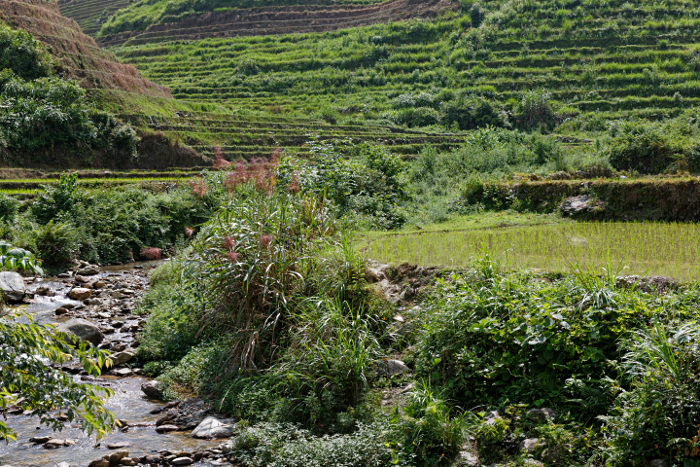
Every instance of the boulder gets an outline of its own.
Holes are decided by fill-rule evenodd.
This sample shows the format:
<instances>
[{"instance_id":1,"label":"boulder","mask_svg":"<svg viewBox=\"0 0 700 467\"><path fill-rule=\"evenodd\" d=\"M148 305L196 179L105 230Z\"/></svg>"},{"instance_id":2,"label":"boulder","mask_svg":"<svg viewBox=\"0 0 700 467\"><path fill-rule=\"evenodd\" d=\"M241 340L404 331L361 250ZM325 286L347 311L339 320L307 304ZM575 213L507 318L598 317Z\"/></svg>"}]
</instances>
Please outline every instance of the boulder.
<instances>
[{"instance_id":1,"label":"boulder","mask_svg":"<svg viewBox=\"0 0 700 467\"><path fill-rule=\"evenodd\" d=\"M468 467L477 467L481 465L480 459L479 459L478 455L468 450L463 450L459 452L458 460L459 458L459 464Z\"/></svg>"},{"instance_id":2,"label":"boulder","mask_svg":"<svg viewBox=\"0 0 700 467\"><path fill-rule=\"evenodd\" d=\"M503 419L502 418L498 412L498 411L493 410L495 411L490 411L486 413L484 417L484 421L487 425L492 426L496 424L497 420Z\"/></svg>"},{"instance_id":3,"label":"boulder","mask_svg":"<svg viewBox=\"0 0 700 467\"><path fill-rule=\"evenodd\" d=\"M89 266L80 267L82 268L78 269L77 274L79 274L85 276L97 275L100 272L98 267L93 265L87 265Z\"/></svg>"},{"instance_id":4,"label":"boulder","mask_svg":"<svg viewBox=\"0 0 700 467\"><path fill-rule=\"evenodd\" d=\"M553 409L549 408L532 408L527 413L527 418L532 421L539 423L546 423L551 420L552 422L556 417L556 413Z\"/></svg>"},{"instance_id":5,"label":"boulder","mask_svg":"<svg viewBox=\"0 0 700 467\"><path fill-rule=\"evenodd\" d=\"M403 373L409 371L409 369L405 364L405 363L399 360L385 360L378 363L377 373L381 376L391 376Z\"/></svg>"},{"instance_id":6,"label":"boulder","mask_svg":"<svg viewBox=\"0 0 700 467\"><path fill-rule=\"evenodd\" d=\"M87 341L96 346L102 342L103 336L98 327L89 321L79 318L74 318L59 325L56 329L57 331L76 336L80 340Z\"/></svg>"},{"instance_id":7,"label":"boulder","mask_svg":"<svg viewBox=\"0 0 700 467\"><path fill-rule=\"evenodd\" d=\"M563 201L559 208L562 215L574 218L591 218L600 213L604 212L605 206L603 202L589 195L582 195L578 196L570 197Z\"/></svg>"},{"instance_id":8,"label":"boulder","mask_svg":"<svg viewBox=\"0 0 700 467\"><path fill-rule=\"evenodd\" d=\"M132 348L128 348L122 351L113 354L108 358L114 366L120 365L128 362L132 360L135 356L136 351Z\"/></svg>"},{"instance_id":9,"label":"boulder","mask_svg":"<svg viewBox=\"0 0 700 467\"><path fill-rule=\"evenodd\" d=\"M214 417L209 416L202 421L193 431L190 435L194 438L206 439L217 438L227 438L232 436L234 428L233 424L225 424Z\"/></svg>"},{"instance_id":10,"label":"boulder","mask_svg":"<svg viewBox=\"0 0 700 467\"><path fill-rule=\"evenodd\" d=\"M17 303L22 301L25 295L26 288L25 287L25 283L21 275L15 272L6 271L4 272L0 272L0 292L5 300L6 302Z\"/></svg>"},{"instance_id":11,"label":"boulder","mask_svg":"<svg viewBox=\"0 0 700 467\"><path fill-rule=\"evenodd\" d=\"M119 463L122 459L127 457L129 456L129 452L125 450L121 450L116 452L109 455L109 463L114 465L115 464Z\"/></svg>"},{"instance_id":12,"label":"boulder","mask_svg":"<svg viewBox=\"0 0 700 467\"><path fill-rule=\"evenodd\" d=\"M110 463L109 458L101 458L99 459L93 460L89 465L88 467L109 467Z\"/></svg>"},{"instance_id":13,"label":"boulder","mask_svg":"<svg viewBox=\"0 0 700 467\"><path fill-rule=\"evenodd\" d=\"M160 434L176 431L180 428L177 427L179 426L166 424L167 425L161 425L156 428L156 432Z\"/></svg>"},{"instance_id":14,"label":"boulder","mask_svg":"<svg viewBox=\"0 0 700 467\"><path fill-rule=\"evenodd\" d=\"M119 442L117 443L109 444L107 445L107 449L114 450L119 449L123 449L131 446L131 442Z\"/></svg>"},{"instance_id":15,"label":"boulder","mask_svg":"<svg viewBox=\"0 0 700 467\"><path fill-rule=\"evenodd\" d=\"M142 383L141 387L141 391L145 393L149 398L160 399L161 397L161 392L163 387L163 383L153 380Z\"/></svg>"},{"instance_id":16,"label":"boulder","mask_svg":"<svg viewBox=\"0 0 700 467\"><path fill-rule=\"evenodd\" d=\"M137 463L134 459L127 457L124 458L120 460L119 465L128 466L135 466L138 464Z\"/></svg>"},{"instance_id":17,"label":"boulder","mask_svg":"<svg viewBox=\"0 0 700 467\"><path fill-rule=\"evenodd\" d=\"M70 291L69 296L71 299L78 300L85 300L90 297L90 296L92 292L91 290L86 288L78 287L79 288L74 288Z\"/></svg>"},{"instance_id":18,"label":"boulder","mask_svg":"<svg viewBox=\"0 0 700 467\"><path fill-rule=\"evenodd\" d=\"M523 440L520 444L520 448L521 452L531 454L545 446L545 443L538 438L530 438Z\"/></svg>"},{"instance_id":19,"label":"boulder","mask_svg":"<svg viewBox=\"0 0 700 467\"><path fill-rule=\"evenodd\" d=\"M43 446L44 448L49 449L56 449L65 446L66 444L65 440L61 439L51 439L44 443Z\"/></svg>"},{"instance_id":20,"label":"boulder","mask_svg":"<svg viewBox=\"0 0 700 467\"><path fill-rule=\"evenodd\" d=\"M189 457L180 457L176 458L171 461L171 465L179 466L182 465L190 465L194 463L193 459Z\"/></svg>"}]
</instances>

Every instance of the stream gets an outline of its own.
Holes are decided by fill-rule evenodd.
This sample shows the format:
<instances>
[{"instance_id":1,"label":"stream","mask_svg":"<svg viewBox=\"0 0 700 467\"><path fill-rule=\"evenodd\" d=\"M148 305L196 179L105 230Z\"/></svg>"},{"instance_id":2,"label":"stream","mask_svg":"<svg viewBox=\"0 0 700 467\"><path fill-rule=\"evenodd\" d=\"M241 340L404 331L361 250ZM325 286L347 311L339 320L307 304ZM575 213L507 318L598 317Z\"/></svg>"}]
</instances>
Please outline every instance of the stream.
<instances>
[{"instance_id":1,"label":"stream","mask_svg":"<svg viewBox=\"0 0 700 467\"><path fill-rule=\"evenodd\" d=\"M159 456L181 456L186 452L204 454L204 458L190 465L204 466L215 465L231 465L215 450L220 441L198 440L189 436L190 431L178 431L165 434L156 434L156 422L165 404L145 397L140 385L148 379L138 375L141 370L133 368L135 375L124 377L106 374L98 378L82 375L74 370L76 380L108 387L115 393L107 402L106 407L117 419L128 422L126 429L115 430L98 442L94 435L89 437L79 429L79 425L67 426L59 433L39 424L38 418L21 414L7 416L6 424L15 431L18 440L0 444L0 467L12 466L53 467L63 462L60 467L86 466L100 457L120 451L129 451L129 458L136 460L148 455ZM89 276L90 283L106 283L93 293L98 298L81 302L67 297L69 291L82 277L40 279L27 285L27 292L35 293L29 304L21 306L22 311L31 315L41 324L60 323L71 318L84 318L99 325L105 339L99 346L113 352L131 344L140 328L141 319L131 314L134 300L147 289L147 271L154 266L153 262L114 267L100 268L99 273ZM48 436L67 441L67 445L49 450L45 445L32 443L29 438ZM65 314L58 315L57 310L61 307L66 310Z\"/></svg>"}]
</instances>

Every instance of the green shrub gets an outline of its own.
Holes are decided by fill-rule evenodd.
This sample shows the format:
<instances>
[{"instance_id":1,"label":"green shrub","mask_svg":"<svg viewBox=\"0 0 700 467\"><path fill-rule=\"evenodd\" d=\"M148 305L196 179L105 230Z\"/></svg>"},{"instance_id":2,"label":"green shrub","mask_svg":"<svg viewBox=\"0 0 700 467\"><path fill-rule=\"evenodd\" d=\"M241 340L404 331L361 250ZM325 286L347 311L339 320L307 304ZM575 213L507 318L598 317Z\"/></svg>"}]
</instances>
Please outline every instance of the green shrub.
<instances>
[{"instance_id":1,"label":"green shrub","mask_svg":"<svg viewBox=\"0 0 700 467\"><path fill-rule=\"evenodd\" d=\"M43 186L43 191L39 193L31 206L31 212L34 218L42 224L46 224L62 215L70 215L74 209L80 193L78 187L78 176L76 172L71 174L62 174L56 184L48 185Z\"/></svg>"},{"instance_id":2,"label":"green shrub","mask_svg":"<svg viewBox=\"0 0 700 467\"><path fill-rule=\"evenodd\" d=\"M190 349L200 341L198 334L200 327L197 317L204 305L202 296L194 289L181 282L159 284L151 287L136 305L135 313L148 316L140 341L138 352L139 358L145 361L178 361L188 353ZM209 335L206 331L203 336Z\"/></svg>"},{"instance_id":3,"label":"green shrub","mask_svg":"<svg viewBox=\"0 0 700 467\"><path fill-rule=\"evenodd\" d=\"M514 118L517 127L529 131L538 128L544 131L549 131L556 125L556 113L553 107L551 93L543 88L538 90L530 90L524 94L515 111Z\"/></svg>"},{"instance_id":4,"label":"green shrub","mask_svg":"<svg viewBox=\"0 0 700 467\"><path fill-rule=\"evenodd\" d=\"M33 36L25 31L12 29L0 22L0 70L5 69L11 70L14 74L23 79L32 80L46 77L53 73L53 61L41 42L33 38Z\"/></svg>"},{"instance_id":5,"label":"green shrub","mask_svg":"<svg viewBox=\"0 0 700 467\"><path fill-rule=\"evenodd\" d=\"M44 266L51 272L56 272L65 269L71 265L73 261L78 258L80 243L80 232L71 224L51 221L45 225L35 225L31 226L30 230L23 232L16 241L18 245L31 251L35 251L37 256L41 259Z\"/></svg>"},{"instance_id":6,"label":"green shrub","mask_svg":"<svg viewBox=\"0 0 700 467\"><path fill-rule=\"evenodd\" d=\"M442 107L442 122L449 126L456 122L460 130L470 130L489 126L498 127L508 127L508 122L506 116L500 107L492 100L479 96L466 94L462 94L457 98L444 103Z\"/></svg>"},{"instance_id":7,"label":"green shrub","mask_svg":"<svg viewBox=\"0 0 700 467\"><path fill-rule=\"evenodd\" d=\"M372 331L374 317L370 310L354 310L346 303L312 301L303 305L294 318L295 327L290 348L277 369L289 381L288 390L292 402L289 408L292 420L327 428L339 425L337 415L360 407L369 388L370 373L374 368L381 354L378 340Z\"/></svg>"},{"instance_id":8,"label":"green shrub","mask_svg":"<svg viewBox=\"0 0 700 467\"><path fill-rule=\"evenodd\" d=\"M14 221L18 211L19 205L19 201L15 198L4 194L0 196L0 220L3 222L10 223Z\"/></svg>"},{"instance_id":9,"label":"green shrub","mask_svg":"<svg viewBox=\"0 0 700 467\"><path fill-rule=\"evenodd\" d=\"M282 467L379 467L392 464L392 451L386 445L391 430L384 424L363 425L355 432L351 434L318 437L314 437L307 431L298 428L290 424L278 424L266 423L250 427L246 426L239 428L233 440L233 454L235 459L251 467L265 467L269 466Z\"/></svg>"},{"instance_id":10,"label":"green shrub","mask_svg":"<svg viewBox=\"0 0 700 467\"><path fill-rule=\"evenodd\" d=\"M464 429L461 417L451 418L450 414L451 410L442 394L427 382L423 381L416 384L413 390L409 393L407 402L403 409L396 409L392 423L396 425L397 431L403 434L401 458L405 461L409 459L411 464L431 466L442 465L450 465L462 447L465 437Z\"/></svg>"},{"instance_id":11,"label":"green shrub","mask_svg":"<svg viewBox=\"0 0 700 467\"><path fill-rule=\"evenodd\" d=\"M643 329L634 332L624 345L626 352L623 363L633 389L618 396L612 415L604 417L610 434L613 451L613 465L641 465L645 459L658 458L680 463L693 460L698 452L698 432L700 428L700 392L698 382L700 371L700 333L695 323L668 329L658 321L648 330Z\"/></svg>"},{"instance_id":12,"label":"green shrub","mask_svg":"<svg viewBox=\"0 0 700 467\"><path fill-rule=\"evenodd\" d=\"M684 140L680 138L665 125L640 121L620 121L612 128L613 138L609 144L607 151L610 163L616 170L632 170L645 174L654 174L661 173L668 169L673 162L683 158L684 152Z\"/></svg>"},{"instance_id":13,"label":"green shrub","mask_svg":"<svg viewBox=\"0 0 700 467\"><path fill-rule=\"evenodd\" d=\"M406 181L403 174L405 168L400 158L384 147L375 145L364 145L356 146L350 141L312 141L309 145L312 158L308 161L286 157L281 160L277 175L277 183L281 188L299 190L308 193L314 193L333 202L331 206L339 217L362 218L364 224L381 228L397 228L406 220L396 204L406 197Z\"/></svg>"},{"instance_id":14,"label":"green shrub","mask_svg":"<svg viewBox=\"0 0 700 467\"><path fill-rule=\"evenodd\" d=\"M585 420L608 409L607 404L595 405L601 402L610 403L610 383L604 382L613 368L609 362L617 356L617 341L627 329L642 324L650 315L641 297L615 290L614 279L580 275L551 283L539 281L527 274L503 274L492 259L486 257L475 260L473 276L457 276L439 282L420 342L416 365L417 374L449 389L449 397L466 406L479 404L496 405L506 400L514 403L558 405L579 413ZM599 384L603 389L593 401L584 403L583 394L589 393ZM568 383L573 377L586 381L585 387ZM572 399L579 401L570 406Z\"/></svg>"}]
</instances>

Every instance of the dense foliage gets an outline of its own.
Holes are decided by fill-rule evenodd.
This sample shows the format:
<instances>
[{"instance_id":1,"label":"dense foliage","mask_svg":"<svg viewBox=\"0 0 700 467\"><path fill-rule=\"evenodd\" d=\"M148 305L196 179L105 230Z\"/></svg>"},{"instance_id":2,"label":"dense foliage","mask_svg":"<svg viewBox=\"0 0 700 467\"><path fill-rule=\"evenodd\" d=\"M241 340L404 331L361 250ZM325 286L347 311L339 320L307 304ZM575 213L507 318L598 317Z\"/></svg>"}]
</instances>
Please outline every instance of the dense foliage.
<instances>
[{"instance_id":1,"label":"dense foliage","mask_svg":"<svg viewBox=\"0 0 700 467\"><path fill-rule=\"evenodd\" d=\"M55 76L54 65L43 44L35 39L28 32L14 30L0 23L0 147L23 153L31 153L38 150L54 150L58 146L70 146L74 151L98 149L109 152L121 152L133 158L136 154L137 135L132 128L117 121L112 115L95 110L88 102L84 90L75 82Z\"/></svg>"}]
</instances>

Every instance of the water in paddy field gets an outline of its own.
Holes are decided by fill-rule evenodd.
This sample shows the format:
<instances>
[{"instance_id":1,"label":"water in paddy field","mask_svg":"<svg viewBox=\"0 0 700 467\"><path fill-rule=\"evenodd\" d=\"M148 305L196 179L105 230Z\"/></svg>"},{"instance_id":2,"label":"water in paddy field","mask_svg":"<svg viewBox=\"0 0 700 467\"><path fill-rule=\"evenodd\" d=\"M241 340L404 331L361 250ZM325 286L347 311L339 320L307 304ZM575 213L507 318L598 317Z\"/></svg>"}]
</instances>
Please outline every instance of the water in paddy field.
<instances>
[{"instance_id":1,"label":"water in paddy field","mask_svg":"<svg viewBox=\"0 0 700 467\"><path fill-rule=\"evenodd\" d=\"M141 377L117 378L110 376L98 378L75 375L76 380L106 386L114 391L114 395L107 401L106 408L114 414L117 419L127 421L129 426L125 431L116 430L98 442L93 434L90 438L80 429L80 425L67 426L60 432L55 432L39 423L38 418L22 415L8 415L5 423L16 432L17 440L8 444L0 443L0 466L8 465L13 466L52 467L61 462L66 462L72 465L86 466L92 461L115 451L107 448L108 444L127 442L131 445L122 449L129 450L130 456L139 457L165 450L177 451L216 447L219 441L196 440L190 437L188 432L161 434L155 433L155 421L161 415L149 413L163 404L147 399L140 389L141 383L148 379ZM58 279L50 279L40 283L57 293L54 297L36 297L34 303L23 307L23 311L31 315L40 323L53 323L66 320L55 315L54 310L67 303L79 303L65 297L67 285ZM29 438L47 436L74 441L75 445L52 449L30 443ZM108 267L103 274L129 271L133 266ZM197 462L198 466L213 465L206 462Z\"/></svg>"}]
</instances>

